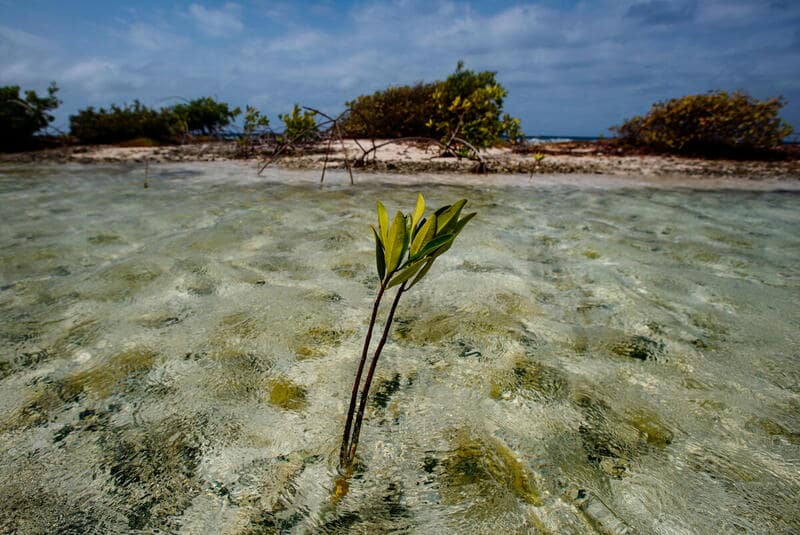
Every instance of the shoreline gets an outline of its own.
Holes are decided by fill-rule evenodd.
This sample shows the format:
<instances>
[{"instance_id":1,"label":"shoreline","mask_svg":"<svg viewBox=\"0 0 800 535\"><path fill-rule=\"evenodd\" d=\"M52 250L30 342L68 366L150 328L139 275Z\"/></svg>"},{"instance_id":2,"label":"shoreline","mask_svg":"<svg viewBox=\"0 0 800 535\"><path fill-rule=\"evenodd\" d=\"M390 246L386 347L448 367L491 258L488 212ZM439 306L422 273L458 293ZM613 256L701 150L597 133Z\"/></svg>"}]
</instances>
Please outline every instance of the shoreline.
<instances>
[{"instance_id":1,"label":"shoreline","mask_svg":"<svg viewBox=\"0 0 800 535\"><path fill-rule=\"evenodd\" d=\"M480 176L474 173L475 161L439 156L435 148L411 142L398 142L381 147L353 169L354 173L405 175L424 174L451 174L463 178L470 174L484 184L488 177L505 174L533 175L534 182L537 175L602 175L635 179L659 183L676 181L683 182L754 182L765 181L800 182L800 157L772 161L752 160L705 159L680 156L631 154L606 151L607 147L597 142L559 142L534 145L533 150L544 154L544 159L537 163L530 152L524 153L508 148L493 148L480 152L487 164L488 173ZM0 165L20 163L35 164L94 164L220 162L231 161L257 165L264 158L238 158L236 143L223 141L180 145L145 147L123 147L110 145L90 146L75 146L18 153L0 154ZM321 170L325 164L325 146L320 144L297 153L281 156L269 167L300 170ZM329 171L346 169L345 156L352 166L363 152L359 146L369 148L372 140L346 140L344 145L334 146L328 157L327 167Z\"/></svg>"}]
</instances>

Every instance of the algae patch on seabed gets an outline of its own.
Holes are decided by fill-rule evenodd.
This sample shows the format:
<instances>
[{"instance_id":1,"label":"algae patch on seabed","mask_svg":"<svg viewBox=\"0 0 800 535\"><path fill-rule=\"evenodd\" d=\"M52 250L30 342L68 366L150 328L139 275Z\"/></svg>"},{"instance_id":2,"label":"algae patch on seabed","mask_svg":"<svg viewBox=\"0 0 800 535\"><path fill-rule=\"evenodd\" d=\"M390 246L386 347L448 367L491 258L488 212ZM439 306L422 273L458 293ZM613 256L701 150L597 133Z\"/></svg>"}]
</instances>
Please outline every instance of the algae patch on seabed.
<instances>
[{"instance_id":1,"label":"algae patch on seabed","mask_svg":"<svg viewBox=\"0 0 800 535\"><path fill-rule=\"evenodd\" d=\"M671 444L674 438L674 433L664 424L656 413L643 409L636 409L630 411L627 415L627 422L643 435L648 444L662 449Z\"/></svg>"},{"instance_id":2,"label":"algae patch on seabed","mask_svg":"<svg viewBox=\"0 0 800 535\"><path fill-rule=\"evenodd\" d=\"M51 414L67 403L73 402L84 394L100 399L106 398L112 394L119 384L129 377L145 372L152 368L157 354L147 349L132 349L116 354L103 363L52 382L42 382L22 407L0 424L0 430L17 429L39 425L49 420Z\"/></svg>"},{"instance_id":3,"label":"algae patch on seabed","mask_svg":"<svg viewBox=\"0 0 800 535\"><path fill-rule=\"evenodd\" d=\"M98 338L100 325L97 320L92 319L76 323L59 335L52 345L52 354L58 357L65 357L65 354L74 349L85 346L94 342Z\"/></svg>"},{"instance_id":4,"label":"algae patch on seabed","mask_svg":"<svg viewBox=\"0 0 800 535\"><path fill-rule=\"evenodd\" d=\"M122 512L127 518L129 528L139 530L156 527L171 532L176 528L173 519L191 505L193 496L200 492L201 483L196 473L201 457L202 434L200 430L203 421L190 421L171 417L162 421L142 426L113 428L104 434L104 451L105 458L103 465L113 485L112 492L121 498Z\"/></svg>"},{"instance_id":5,"label":"algae patch on seabed","mask_svg":"<svg viewBox=\"0 0 800 535\"><path fill-rule=\"evenodd\" d=\"M583 420L579 427L580 442L587 462L612 478L620 479L631 475L631 460L648 454L653 455L664 449L674 441L674 433L654 411L641 407L628 410L621 414L613 409L607 402L586 392L576 392L575 403L583 416ZM570 472L574 466L564 466L565 471Z\"/></svg>"},{"instance_id":6,"label":"algae patch on seabed","mask_svg":"<svg viewBox=\"0 0 800 535\"><path fill-rule=\"evenodd\" d=\"M550 402L565 399L569 391L569 382L566 376L559 370L523 356L519 356L513 360L513 367L500 373L491 381L490 396L495 399L501 399L505 396L516 394L546 402Z\"/></svg>"},{"instance_id":7,"label":"algae patch on seabed","mask_svg":"<svg viewBox=\"0 0 800 535\"><path fill-rule=\"evenodd\" d=\"M270 394L269 395L269 402L274 405L283 409L292 410L302 410L306 405L306 389L285 378L276 378L269 381Z\"/></svg>"},{"instance_id":8,"label":"algae patch on seabed","mask_svg":"<svg viewBox=\"0 0 800 535\"><path fill-rule=\"evenodd\" d=\"M146 349L131 349L112 356L107 363L69 377L64 380L67 384L71 384L74 389L90 393L96 397L101 398L108 397L120 381L133 374L149 370L155 361L155 353Z\"/></svg>"},{"instance_id":9,"label":"algae patch on seabed","mask_svg":"<svg viewBox=\"0 0 800 535\"><path fill-rule=\"evenodd\" d=\"M243 353L243 345L257 337L261 333L257 320L243 311L223 316L218 325L213 331L208 341L210 348L210 354L213 358L222 360L240 357Z\"/></svg>"},{"instance_id":10,"label":"algae patch on seabed","mask_svg":"<svg viewBox=\"0 0 800 535\"><path fill-rule=\"evenodd\" d=\"M451 449L437 470L442 503L449 505L468 503L467 515L478 515L495 514L515 507L517 498L536 506L543 504L540 495L534 483L532 474L510 449L499 440L492 436L476 437L463 430L458 430L451 441Z\"/></svg>"},{"instance_id":11,"label":"algae patch on seabed","mask_svg":"<svg viewBox=\"0 0 800 535\"><path fill-rule=\"evenodd\" d=\"M341 344L344 337L354 334L354 330L342 330L321 326L315 326L298 335L291 344L291 348L295 353L299 360L323 356L333 348Z\"/></svg>"},{"instance_id":12,"label":"algae patch on seabed","mask_svg":"<svg viewBox=\"0 0 800 535\"><path fill-rule=\"evenodd\" d=\"M657 360L664 350L664 344L640 335L635 335L616 343L611 347L611 351L616 355L635 359L643 361L652 360Z\"/></svg>"}]
</instances>

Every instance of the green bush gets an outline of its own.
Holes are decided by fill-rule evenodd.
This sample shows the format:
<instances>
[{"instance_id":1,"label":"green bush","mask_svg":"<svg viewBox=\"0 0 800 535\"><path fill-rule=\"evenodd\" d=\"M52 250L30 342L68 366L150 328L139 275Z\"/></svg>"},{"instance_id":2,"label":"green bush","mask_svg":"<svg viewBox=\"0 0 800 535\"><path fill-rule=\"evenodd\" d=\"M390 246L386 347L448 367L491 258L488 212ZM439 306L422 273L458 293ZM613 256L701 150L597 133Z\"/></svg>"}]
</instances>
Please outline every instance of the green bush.
<instances>
[{"instance_id":1,"label":"green bush","mask_svg":"<svg viewBox=\"0 0 800 535\"><path fill-rule=\"evenodd\" d=\"M384 90L375 92L371 95L363 95L345 104L352 111L341 124L348 135L359 137L394 138L415 136L436 137L436 131L426 123L433 117L436 107L433 99L436 83L418 83L412 86L392 86Z\"/></svg>"},{"instance_id":2,"label":"green bush","mask_svg":"<svg viewBox=\"0 0 800 535\"><path fill-rule=\"evenodd\" d=\"M114 104L108 109L102 108L96 110L92 107L81 110L75 115L70 116L70 133L82 143L113 143L131 140L137 138L148 138L159 141L170 141L179 131L179 126L175 114L168 108L157 110L148 107L135 100L132 105L125 105L121 107Z\"/></svg>"},{"instance_id":3,"label":"green bush","mask_svg":"<svg viewBox=\"0 0 800 535\"><path fill-rule=\"evenodd\" d=\"M792 133L792 127L777 115L786 102L780 97L760 101L743 92L728 93L723 91L714 91L706 94L692 95L656 103L646 115L634 117L625 121L622 125L612 127L621 142L631 145L664 152L698 154L715 154L736 151L744 152L768 150L778 146L784 138Z\"/></svg>"},{"instance_id":4,"label":"green bush","mask_svg":"<svg viewBox=\"0 0 800 535\"><path fill-rule=\"evenodd\" d=\"M245 111L243 130L242 136L237 140L240 156L249 156L252 154L255 140L266 133L269 125L269 120L267 116L262 114L257 108L247 105Z\"/></svg>"},{"instance_id":5,"label":"green bush","mask_svg":"<svg viewBox=\"0 0 800 535\"><path fill-rule=\"evenodd\" d=\"M204 135L218 135L221 129L229 125L242 112L238 107L231 109L226 102L218 102L210 97L196 99L184 104L175 105L171 108L186 133Z\"/></svg>"},{"instance_id":6,"label":"green bush","mask_svg":"<svg viewBox=\"0 0 800 535\"><path fill-rule=\"evenodd\" d=\"M459 61L455 72L444 81L437 83L433 96L436 108L433 116L428 123L445 142L454 133L479 148L488 147L502 139L520 141L523 137L519 120L507 114L502 115L503 102L507 92L495 79L496 73L491 71L476 72L464 69L463 61Z\"/></svg>"},{"instance_id":7,"label":"green bush","mask_svg":"<svg viewBox=\"0 0 800 535\"><path fill-rule=\"evenodd\" d=\"M467 141L479 148L491 146L502 139L518 141L523 137L519 120L501 112L507 91L495 80L496 73L489 71L476 72L464 68L463 62L459 62L455 72L445 80L426 84L418 83L413 86L394 86L367 96L361 96L345 104L353 110L343 125L349 135L368 137L404 137L417 136L438 138L447 143L453 135Z\"/></svg>"},{"instance_id":8,"label":"green bush","mask_svg":"<svg viewBox=\"0 0 800 535\"><path fill-rule=\"evenodd\" d=\"M32 147L35 143L34 134L46 127L54 120L54 116L48 112L57 108L60 103L56 96L58 89L54 81L48 88L48 95L40 98L34 90L26 90L24 99L20 97L20 86L8 86L0 87L0 141L0 150L15 150Z\"/></svg>"},{"instance_id":9,"label":"green bush","mask_svg":"<svg viewBox=\"0 0 800 535\"><path fill-rule=\"evenodd\" d=\"M283 114L279 114L279 119L283 121L285 126L284 132L282 137L284 141L288 141L294 143L298 143L312 141L319 137L319 132L314 117L314 113L310 111L303 111L299 105L295 104L291 113Z\"/></svg>"}]
</instances>

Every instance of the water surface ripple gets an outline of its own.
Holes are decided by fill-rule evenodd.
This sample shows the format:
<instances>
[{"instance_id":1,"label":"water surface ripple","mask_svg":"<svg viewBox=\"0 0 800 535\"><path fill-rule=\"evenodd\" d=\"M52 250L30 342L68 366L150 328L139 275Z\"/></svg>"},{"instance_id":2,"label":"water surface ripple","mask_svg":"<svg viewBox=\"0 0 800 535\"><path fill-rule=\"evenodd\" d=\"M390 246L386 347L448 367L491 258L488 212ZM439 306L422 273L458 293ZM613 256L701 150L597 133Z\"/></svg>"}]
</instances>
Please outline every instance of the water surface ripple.
<instances>
[{"instance_id":1,"label":"water surface ripple","mask_svg":"<svg viewBox=\"0 0 800 535\"><path fill-rule=\"evenodd\" d=\"M148 190L141 187L142 167L7 167L0 170L0 531L6 533L176 532L191 533L730 533L790 533L800 531L800 196L796 193L609 186L575 182L411 185L393 177L365 176L354 187L332 174L334 184L318 188L315 173L270 170L264 181L239 164L153 166ZM376 284L371 224L377 198L391 209L410 209L418 189L433 207L465 196L480 214L421 284L404 297L379 369L361 441L358 470L344 499L332 500L338 444L351 382Z\"/></svg>"}]
</instances>

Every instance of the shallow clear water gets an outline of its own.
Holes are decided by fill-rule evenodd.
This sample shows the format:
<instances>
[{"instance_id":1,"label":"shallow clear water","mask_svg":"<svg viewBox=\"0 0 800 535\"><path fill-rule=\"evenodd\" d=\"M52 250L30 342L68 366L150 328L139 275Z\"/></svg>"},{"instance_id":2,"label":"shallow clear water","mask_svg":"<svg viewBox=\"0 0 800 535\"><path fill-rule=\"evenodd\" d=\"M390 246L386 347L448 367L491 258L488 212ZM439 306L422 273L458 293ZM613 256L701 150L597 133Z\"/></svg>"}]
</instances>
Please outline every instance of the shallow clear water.
<instances>
[{"instance_id":1,"label":"shallow clear water","mask_svg":"<svg viewBox=\"0 0 800 535\"><path fill-rule=\"evenodd\" d=\"M333 175L334 185L318 188L315 174L271 170L263 181L248 168L224 164L159 166L151 169L150 189L141 189L141 167L5 167L0 177L0 531L26 533L160 531L194 533L586 533L791 532L800 530L800 197L797 193L628 188L608 183L525 182L495 186L403 185L400 177L364 176L355 187ZM344 499L332 500L338 445L354 370L376 285L371 232L375 199L409 211L419 189L433 207L465 197L479 214L422 283L403 297L378 373L359 451L359 468Z\"/></svg>"}]
</instances>

